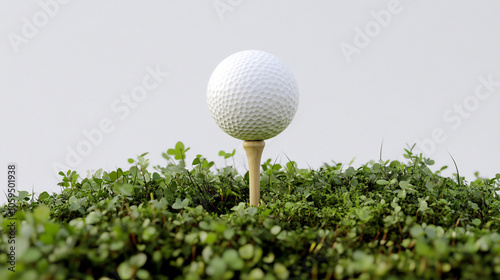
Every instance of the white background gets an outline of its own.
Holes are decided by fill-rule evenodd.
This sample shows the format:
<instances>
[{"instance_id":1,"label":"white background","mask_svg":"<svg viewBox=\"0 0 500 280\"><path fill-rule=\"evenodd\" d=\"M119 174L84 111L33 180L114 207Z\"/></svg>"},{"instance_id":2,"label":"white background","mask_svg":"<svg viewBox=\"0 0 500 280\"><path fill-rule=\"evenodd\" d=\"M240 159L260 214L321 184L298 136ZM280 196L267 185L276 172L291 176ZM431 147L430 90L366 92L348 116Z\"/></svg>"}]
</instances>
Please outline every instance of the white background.
<instances>
[{"instance_id":1,"label":"white background","mask_svg":"<svg viewBox=\"0 0 500 280\"><path fill-rule=\"evenodd\" d=\"M347 164L355 157L354 167L377 158L383 140L383 159L402 159L403 149L418 141L426 155L436 160L436 168L446 165L451 166L446 174L451 176L453 164L448 152L456 159L461 174L473 181L475 170L485 177L491 177L500 172L500 113L500 86L494 86L488 94L478 77L500 82L500 2L496 1L249 1L232 0L178 1L12 1L0 0L0 184L4 193L7 187L7 163L18 163L18 190L60 191L53 166L66 166L86 177L87 170L129 168L127 160L148 151L152 165L165 164L160 154L181 140L189 147L188 162L200 153L221 167L225 164L217 152L237 150L235 161L240 170L245 170L246 160L241 141L232 138L220 130L210 116L206 103L206 86L211 73L218 63L231 54L245 49L259 49L272 53L286 63L295 74L300 90L299 109L291 125L280 135L267 141L263 156L285 164L288 156L302 168L317 168L333 161ZM126 115L112 108L113 101L122 107L121 98L127 95L148 76L147 67L170 74ZM67 163L68 149L76 150L87 139L82 132L98 129L102 119L110 121L114 129L104 135L76 165ZM429 140L437 128L440 143ZM344 50L347 44L357 51L350 54ZM479 86L483 101L473 94ZM459 105L465 108L465 116L456 111Z\"/></svg>"}]
</instances>

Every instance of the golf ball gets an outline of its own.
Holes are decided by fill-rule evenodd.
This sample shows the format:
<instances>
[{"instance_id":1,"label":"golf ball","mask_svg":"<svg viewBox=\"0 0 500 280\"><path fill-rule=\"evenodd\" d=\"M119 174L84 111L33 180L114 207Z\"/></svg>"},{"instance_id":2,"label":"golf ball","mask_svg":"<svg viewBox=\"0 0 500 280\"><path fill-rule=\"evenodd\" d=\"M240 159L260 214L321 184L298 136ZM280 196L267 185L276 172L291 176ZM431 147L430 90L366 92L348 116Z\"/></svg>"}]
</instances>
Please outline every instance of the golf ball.
<instances>
[{"instance_id":1,"label":"golf ball","mask_svg":"<svg viewBox=\"0 0 500 280\"><path fill-rule=\"evenodd\" d=\"M291 122L297 110L299 97L297 82L292 72L281 60L269 53L257 50L246 50L231 55L222 61L214 70L209 80L207 90L207 103L212 116L220 128L228 134L238 139L245 140L265 140L274 137L283 131Z\"/></svg>"}]
</instances>

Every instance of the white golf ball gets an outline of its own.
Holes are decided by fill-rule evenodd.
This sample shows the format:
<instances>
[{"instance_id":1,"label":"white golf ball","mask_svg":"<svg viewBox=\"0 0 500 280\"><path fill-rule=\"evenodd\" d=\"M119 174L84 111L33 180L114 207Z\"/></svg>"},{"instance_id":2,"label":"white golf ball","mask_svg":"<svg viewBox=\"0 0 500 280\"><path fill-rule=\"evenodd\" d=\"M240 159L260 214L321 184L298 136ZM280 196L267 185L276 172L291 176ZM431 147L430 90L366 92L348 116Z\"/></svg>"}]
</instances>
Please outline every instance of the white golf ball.
<instances>
[{"instance_id":1,"label":"white golf ball","mask_svg":"<svg viewBox=\"0 0 500 280\"><path fill-rule=\"evenodd\" d=\"M297 83L293 74L283 62L273 55L263 51L255 50L246 50L231 55L225 59L215 68L208 82L207 95L207 103L212 116L220 128L228 134L238 139L245 140L264 140L274 137L283 131L291 122L296 112L298 105L299 96Z\"/></svg>"}]
</instances>

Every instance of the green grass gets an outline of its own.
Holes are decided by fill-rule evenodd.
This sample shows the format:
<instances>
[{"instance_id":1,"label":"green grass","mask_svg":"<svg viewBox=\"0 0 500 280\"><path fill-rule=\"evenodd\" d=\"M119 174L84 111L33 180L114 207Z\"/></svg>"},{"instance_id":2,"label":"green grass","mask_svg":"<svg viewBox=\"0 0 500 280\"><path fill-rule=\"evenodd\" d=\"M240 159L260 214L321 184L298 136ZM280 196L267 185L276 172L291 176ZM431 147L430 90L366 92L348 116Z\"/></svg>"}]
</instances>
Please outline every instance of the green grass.
<instances>
[{"instance_id":1,"label":"green grass","mask_svg":"<svg viewBox=\"0 0 500 280\"><path fill-rule=\"evenodd\" d=\"M433 172L429 167L434 161L405 150L407 162L389 161L370 162L357 168L343 166L339 164L325 165L317 170L299 169L293 160L281 165L268 160L262 164L261 183L261 207L248 207L248 174L240 175L233 166L215 169L212 162L199 155L193 158L191 169L186 168L186 153L189 149L180 143L163 155L168 164L151 168L145 154L129 161L131 167L110 172L99 170L90 178L82 178L74 171L62 172L61 194L42 192L38 197L22 190L16 198L16 253L15 272L10 271L6 253L0 255L0 279L353 279L500 279L500 200L498 196L500 174L490 179L481 178L468 182L457 174L451 178L440 175L444 168ZM5 204L1 210L0 251L8 252L9 208ZM229 159L235 154L221 151L220 156Z\"/></svg>"}]
</instances>

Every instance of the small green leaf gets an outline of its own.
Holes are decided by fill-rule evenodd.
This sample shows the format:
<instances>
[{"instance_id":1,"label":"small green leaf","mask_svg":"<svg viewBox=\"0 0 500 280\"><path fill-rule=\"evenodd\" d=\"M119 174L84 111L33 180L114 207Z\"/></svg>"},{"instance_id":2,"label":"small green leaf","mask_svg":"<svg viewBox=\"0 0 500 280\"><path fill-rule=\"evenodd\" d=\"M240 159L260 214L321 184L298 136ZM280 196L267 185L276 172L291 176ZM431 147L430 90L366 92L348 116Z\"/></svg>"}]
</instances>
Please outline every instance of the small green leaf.
<instances>
[{"instance_id":1,"label":"small green leaf","mask_svg":"<svg viewBox=\"0 0 500 280\"><path fill-rule=\"evenodd\" d=\"M216 279L221 279L225 272L226 272L227 266L226 262L221 258L220 257L216 257L210 261L206 269L206 273Z\"/></svg>"},{"instance_id":2,"label":"small green leaf","mask_svg":"<svg viewBox=\"0 0 500 280\"><path fill-rule=\"evenodd\" d=\"M273 252L270 252L269 254L262 259L264 263L268 263L269 264L274 262L275 258L275 256Z\"/></svg>"},{"instance_id":3,"label":"small green leaf","mask_svg":"<svg viewBox=\"0 0 500 280\"><path fill-rule=\"evenodd\" d=\"M425 186L428 191L431 192L434 190L434 184L430 182L426 182Z\"/></svg>"},{"instance_id":4,"label":"small green leaf","mask_svg":"<svg viewBox=\"0 0 500 280\"><path fill-rule=\"evenodd\" d=\"M196 165L200 164L200 159L201 158L197 157L193 160L192 165Z\"/></svg>"},{"instance_id":5,"label":"small green leaf","mask_svg":"<svg viewBox=\"0 0 500 280\"><path fill-rule=\"evenodd\" d=\"M380 179L375 182L379 185L387 185L390 183L388 181L381 179Z\"/></svg>"},{"instance_id":6,"label":"small green leaf","mask_svg":"<svg viewBox=\"0 0 500 280\"><path fill-rule=\"evenodd\" d=\"M239 213L242 213L245 208L245 203L241 202L236 206L232 207L231 210Z\"/></svg>"},{"instance_id":7,"label":"small green leaf","mask_svg":"<svg viewBox=\"0 0 500 280\"><path fill-rule=\"evenodd\" d=\"M232 240L235 234L235 230L232 228L227 228L229 229L225 229L223 233L224 238L228 240Z\"/></svg>"},{"instance_id":8,"label":"small green leaf","mask_svg":"<svg viewBox=\"0 0 500 280\"><path fill-rule=\"evenodd\" d=\"M215 242L217 239L217 235L213 232L209 232L205 241L207 244L211 244L215 243Z\"/></svg>"},{"instance_id":9,"label":"small green leaf","mask_svg":"<svg viewBox=\"0 0 500 280\"><path fill-rule=\"evenodd\" d=\"M422 240L418 240L420 241L417 241L415 246L415 250L417 253L418 254L425 257L433 257L434 255L433 249L424 241Z\"/></svg>"},{"instance_id":10,"label":"small green leaf","mask_svg":"<svg viewBox=\"0 0 500 280\"><path fill-rule=\"evenodd\" d=\"M70 211L77 211L86 204L87 200L87 198L85 197L79 199L74 196L73 196L68 200L69 204L69 207Z\"/></svg>"},{"instance_id":11,"label":"small green leaf","mask_svg":"<svg viewBox=\"0 0 500 280\"><path fill-rule=\"evenodd\" d=\"M42 202L49 198L51 196L45 191L43 192L39 195L38 200L40 202Z\"/></svg>"},{"instance_id":12,"label":"small green leaf","mask_svg":"<svg viewBox=\"0 0 500 280\"><path fill-rule=\"evenodd\" d=\"M112 181L116 181L118 177L116 172L115 171L111 171L113 172L109 173L109 177L111 180Z\"/></svg>"},{"instance_id":13,"label":"small green leaf","mask_svg":"<svg viewBox=\"0 0 500 280\"><path fill-rule=\"evenodd\" d=\"M403 190L408 188L412 186L408 181L401 181L400 180L399 185Z\"/></svg>"},{"instance_id":14,"label":"small green leaf","mask_svg":"<svg viewBox=\"0 0 500 280\"><path fill-rule=\"evenodd\" d=\"M471 206L473 210L478 211L479 209L478 205L475 203L470 201L467 203Z\"/></svg>"},{"instance_id":15,"label":"small green leaf","mask_svg":"<svg viewBox=\"0 0 500 280\"><path fill-rule=\"evenodd\" d=\"M356 173L355 169L352 167L348 167L345 172L345 173L347 177L351 177L355 175Z\"/></svg>"},{"instance_id":16,"label":"small green leaf","mask_svg":"<svg viewBox=\"0 0 500 280\"><path fill-rule=\"evenodd\" d=\"M280 279L288 279L289 277L289 272L285 265L284 265L280 263L275 263L273 267L273 269L275 273L279 280Z\"/></svg>"},{"instance_id":17,"label":"small green leaf","mask_svg":"<svg viewBox=\"0 0 500 280\"><path fill-rule=\"evenodd\" d=\"M410 230L411 236L414 238L421 236L423 236L424 232L423 228L419 225L414 225Z\"/></svg>"},{"instance_id":18,"label":"small green leaf","mask_svg":"<svg viewBox=\"0 0 500 280\"><path fill-rule=\"evenodd\" d=\"M25 200L25 198L29 198L30 194L26 191L19 191L18 198L16 199L21 200Z\"/></svg>"},{"instance_id":19,"label":"small green leaf","mask_svg":"<svg viewBox=\"0 0 500 280\"><path fill-rule=\"evenodd\" d=\"M135 267L135 268L139 268L143 266L146 262L147 261L147 257L146 254L142 253L139 253L131 257L129 261L131 265Z\"/></svg>"},{"instance_id":20,"label":"small green leaf","mask_svg":"<svg viewBox=\"0 0 500 280\"><path fill-rule=\"evenodd\" d=\"M188 207L189 203L189 199L187 198L181 201L180 198L176 198L176 200L174 204L172 206L173 209L182 209Z\"/></svg>"},{"instance_id":21,"label":"small green leaf","mask_svg":"<svg viewBox=\"0 0 500 280\"><path fill-rule=\"evenodd\" d=\"M134 269L132 265L127 261L124 261L118 266L117 271L120 278L125 279L131 279L134 273Z\"/></svg>"},{"instance_id":22,"label":"small green leaf","mask_svg":"<svg viewBox=\"0 0 500 280\"><path fill-rule=\"evenodd\" d=\"M374 262L374 257L362 251L358 250L356 250L353 254L353 258L355 262L359 265L362 271L368 270L373 266Z\"/></svg>"},{"instance_id":23,"label":"small green leaf","mask_svg":"<svg viewBox=\"0 0 500 280\"><path fill-rule=\"evenodd\" d=\"M145 241L149 241L155 236L156 232L156 228L152 226L148 226L143 232L142 237Z\"/></svg>"},{"instance_id":24,"label":"small green leaf","mask_svg":"<svg viewBox=\"0 0 500 280\"><path fill-rule=\"evenodd\" d=\"M125 183L127 184L115 184L114 187L115 192L117 192L117 193L129 196L133 195L134 187L133 185L129 184Z\"/></svg>"},{"instance_id":25,"label":"small green leaf","mask_svg":"<svg viewBox=\"0 0 500 280\"><path fill-rule=\"evenodd\" d=\"M102 217L100 212L92 211L94 212L90 212L85 219L86 224L95 224L101 221L101 217Z\"/></svg>"},{"instance_id":26,"label":"small green leaf","mask_svg":"<svg viewBox=\"0 0 500 280\"><path fill-rule=\"evenodd\" d=\"M42 257L42 253L40 252L38 248L34 247L30 247L32 248L27 248L26 252L23 254L22 258L21 258L23 262L28 263L34 263L38 261Z\"/></svg>"},{"instance_id":27,"label":"small green leaf","mask_svg":"<svg viewBox=\"0 0 500 280\"><path fill-rule=\"evenodd\" d=\"M264 272L259 268L255 268L251 270L248 277L250 278L248 279L253 279L257 280L265 278L264 277Z\"/></svg>"},{"instance_id":28,"label":"small green leaf","mask_svg":"<svg viewBox=\"0 0 500 280\"><path fill-rule=\"evenodd\" d=\"M154 181L162 180L160 179L162 178L160 174L156 172L154 172L152 177Z\"/></svg>"},{"instance_id":29,"label":"small green leaf","mask_svg":"<svg viewBox=\"0 0 500 280\"><path fill-rule=\"evenodd\" d=\"M205 263L208 263L210 260L213 254L213 251L211 247L210 246L206 246L202 251L202 258Z\"/></svg>"},{"instance_id":30,"label":"small green leaf","mask_svg":"<svg viewBox=\"0 0 500 280\"><path fill-rule=\"evenodd\" d=\"M254 253L254 246L251 244L247 244L241 247L240 247L238 251L241 257L242 258L247 260L252 258Z\"/></svg>"},{"instance_id":31,"label":"small green leaf","mask_svg":"<svg viewBox=\"0 0 500 280\"><path fill-rule=\"evenodd\" d=\"M40 205L35 209L33 214L35 218L38 222L43 223L47 221L50 217L50 210L48 206L41 204L43 205Z\"/></svg>"},{"instance_id":32,"label":"small green leaf","mask_svg":"<svg viewBox=\"0 0 500 280\"><path fill-rule=\"evenodd\" d=\"M222 257L225 262L226 262L231 269L236 270L240 270L244 268L244 264L243 260L239 257L238 252L235 250L230 248L225 250Z\"/></svg>"},{"instance_id":33,"label":"small green leaf","mask_svg":"<svg viewBox=\"0 0 500 280\"><path fill-rule=\"evenodd\" d=\"M272 227L270 231L273 235L278 235L280 232L281 231L281 227L278 225L276 225Z\"/></svg>"},{"instance_id":34,"label":"small green leaf","mask_svg":"<svg viewBox=\"0 0 500 280\"><path fill-rule=\"evenodd\" d=\"M180 141L178 141L175 146L175 149L179 151L184 151L185 147L183 143Z\"/></svg>"},{"instance_id":35,"label":"small green leaf","mask_svg":"<svg viewBox=\"0 0 500 280\"><path fill-rule=\"evenodd\" d=\"M139 269L136 273L137 278L142 279L151 279L151 275L150 274L147 270L143 269Z\"/></svg>"},{"instance_id":36,"label":"small green leaf","mask_svg":"<svg viewBox=\"0 0 500 280\"><path fill-rule=\"evenodd\" d=\"M358 217L361 221L366 223L367 222L372 218L371 212L369 207L364 207L360 209L356 209L356 213Z\"/></svg>"},{"instance_id":37,"label":"small green leaf","mask_svg":"<svg viewBox=\"0 0 500 280\"><path fill-rule=\"evenodd\" d=\"M418 200L420 204L419 209L417 211L425 212L426 211L429 209L428 206L428 204L425 199L419 198L418 199Z\"/></svg>"}]
</instances>

